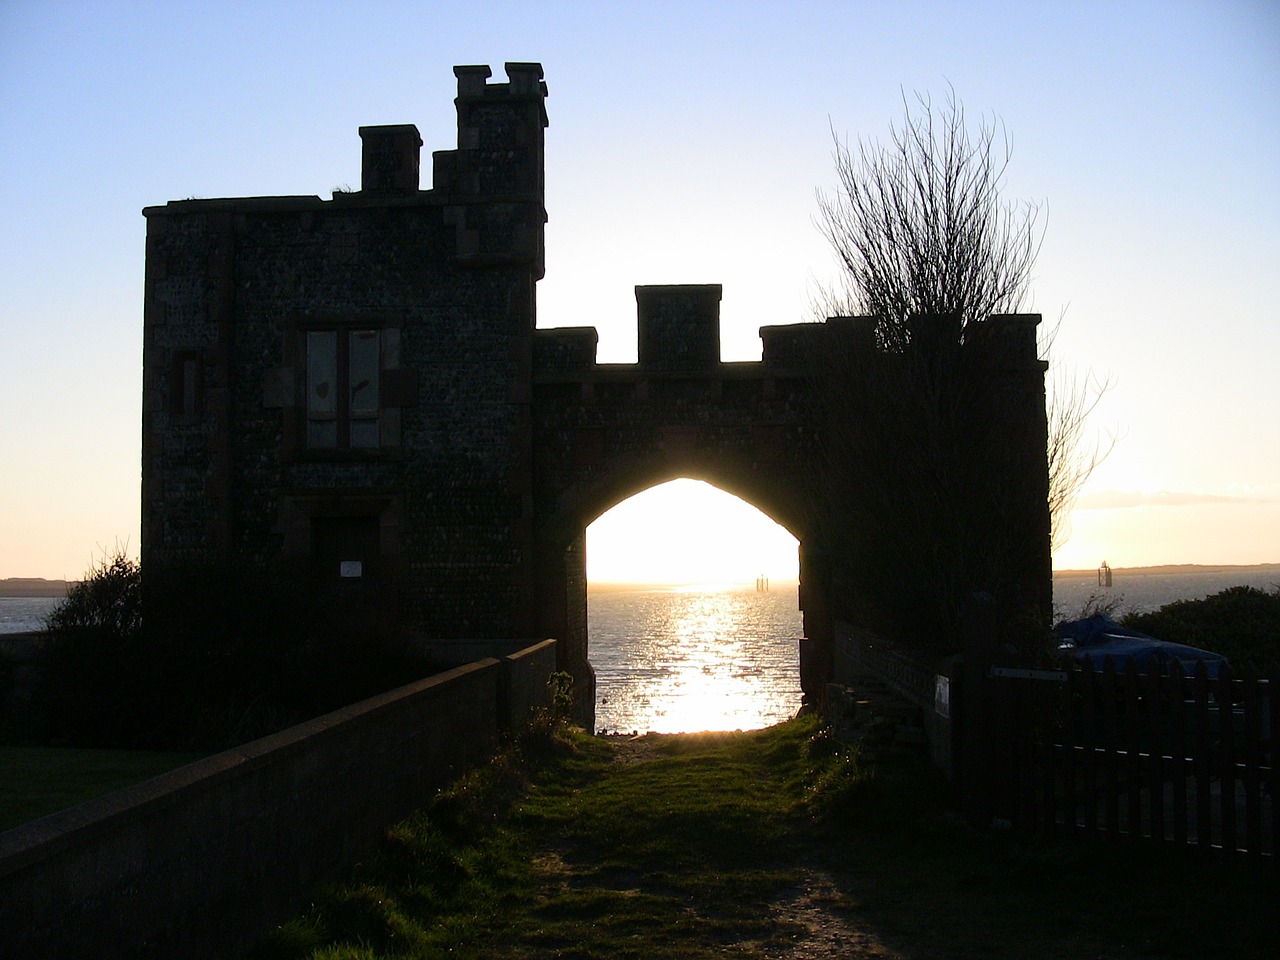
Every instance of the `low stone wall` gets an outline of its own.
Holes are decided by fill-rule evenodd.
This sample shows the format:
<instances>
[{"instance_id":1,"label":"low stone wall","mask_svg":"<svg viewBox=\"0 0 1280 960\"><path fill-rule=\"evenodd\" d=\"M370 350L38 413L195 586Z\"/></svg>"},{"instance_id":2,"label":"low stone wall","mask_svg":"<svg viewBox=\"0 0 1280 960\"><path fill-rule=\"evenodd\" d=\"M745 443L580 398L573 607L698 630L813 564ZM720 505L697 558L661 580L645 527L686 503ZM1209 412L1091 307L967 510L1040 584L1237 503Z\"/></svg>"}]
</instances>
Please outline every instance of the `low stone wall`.
<instances>
[{"instance_id":1,"label":"low stone wall","mask_svg":"<svg viewBox=\"0 0 1280 960\"><path fill-rule=\"evenodd\" d=\"M920 721L928 738L930 755L934 763L950 777L957 776L959 754L956 704L960 693L959 663L957 657L932 667L913 660L885 639L847 623L835 622L834 627L833 687L857 688L859 678L873 678L920 711Z\"/></svg>"},{"instance_id":2,"label":"low stone wall","mask_svg":"<svg viewBox=\"0 0 1280 960\"><path fill-rule=\"evenodd\" d=\"M502 658L505 668L505 681L501 687L499 708L502 721L507 729L518 729L528 722L536 711L550 704L553 691L549 684L550 677L556 670L557 653L555 640L546 640Z\"/></svg>"},{"instance_id":3,"label":"low stone wall","mask_svg":"<svg viewBox=\"0 0 1280 960\"><path fill-rule=\"evenodd\" d=\"M30 959L78 957L227 957L302 907L315 883L340 873L377 845L387 826L406 816L462 771L490 756L498 732L550 701L549 675L555 664L555 643L548 640L500 660L486 659L434 676L4 833L0 833L0 940L9 954Z\"/></svg>"}]
</instances>

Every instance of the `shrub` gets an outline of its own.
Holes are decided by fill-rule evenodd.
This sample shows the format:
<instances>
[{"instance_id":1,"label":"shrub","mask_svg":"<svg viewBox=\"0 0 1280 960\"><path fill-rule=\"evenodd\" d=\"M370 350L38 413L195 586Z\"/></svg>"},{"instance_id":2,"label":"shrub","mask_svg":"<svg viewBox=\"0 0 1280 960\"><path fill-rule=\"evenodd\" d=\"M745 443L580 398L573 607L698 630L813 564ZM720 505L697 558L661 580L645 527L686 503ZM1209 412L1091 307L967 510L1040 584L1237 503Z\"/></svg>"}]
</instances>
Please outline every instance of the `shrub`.
<instances>
[{"instance_id":1,"label":"shrub","mask_svg":"<svg viewBox=\"0 0 1280 960\"><path fill-rule=\"evenodd\" d=\"M155 661L147 655L142 630L141 572L138 563L118 552L91 569L80 582L71 587L65 600L55 608L46 621L46 643L40 701L45 738L57 742L88 746L133 746L145 741L158 721L155 692L160 680Z\"/></svg>"},{"instance_id":2,"label":"shrub","mask_svg":"<svg viewBox=\"0 0 1280 960\"><path fill-rule=\"evenodd\" d=\"M1249 586L1236 586L1200 600L1177 601L1150 612L1130 614L1122 618L1123 625L1163 640L1199 647L1228 656L1235 671L1250 667L1262 672L1280 659L1280 586L1269 591Z\"/></svg>"},{"instance_id":3,"label":"shrub","mask_svg":"<svg viewBox=\"0 0 1280 960\"><path fill-rule=\"evenodd\" d=\"M120 640L136 637L140 629L142 616L141 573L139 564L118 551L114 556L106 557L79 582L71 586L64 601L56 607L47 619L46 628L51 634L94 636L102 639L113 638Z\"/></svg>"}]
</instances>

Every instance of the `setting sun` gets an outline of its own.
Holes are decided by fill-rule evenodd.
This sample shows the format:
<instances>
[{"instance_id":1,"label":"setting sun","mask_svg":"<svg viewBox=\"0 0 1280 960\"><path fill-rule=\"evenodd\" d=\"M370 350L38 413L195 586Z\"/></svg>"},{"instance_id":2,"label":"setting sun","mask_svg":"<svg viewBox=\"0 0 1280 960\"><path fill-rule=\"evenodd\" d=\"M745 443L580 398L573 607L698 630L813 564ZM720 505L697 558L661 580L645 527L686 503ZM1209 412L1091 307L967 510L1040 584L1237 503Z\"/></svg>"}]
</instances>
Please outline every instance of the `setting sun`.
<instances>
[{"instance_id":1,"label":"setting sun","mask_svg":"<svg viewBox=\"0 0 1280 960\"><path fill-rule=\"evenodd\" d=\"M664 583L668 584L751 583L760 575L776 580L795 580L798 572L797 540L787 530L744 501L700 480L680 479L653 487L615 506L587 528L587 576L594 583Z\"/></svg>"}]
</instances>

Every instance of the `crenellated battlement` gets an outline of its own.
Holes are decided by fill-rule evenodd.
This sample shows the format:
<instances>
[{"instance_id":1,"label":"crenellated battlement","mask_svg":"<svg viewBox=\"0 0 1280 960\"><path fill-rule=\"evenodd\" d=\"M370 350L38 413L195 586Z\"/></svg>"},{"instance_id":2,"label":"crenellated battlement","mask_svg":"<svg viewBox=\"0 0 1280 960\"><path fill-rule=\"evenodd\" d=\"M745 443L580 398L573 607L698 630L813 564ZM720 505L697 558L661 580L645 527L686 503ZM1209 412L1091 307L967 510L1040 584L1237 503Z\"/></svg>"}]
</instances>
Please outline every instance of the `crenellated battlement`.
<instances>
[{"instance_id":1,"label":"crenellated battlement","mask_svg":"<svg viewBox=\"0 0 1280 960\"><path fill-rule=\"evenodd\" d=\"M548 125L545 103L547 89L539 63L507 63L508 83L488 83L492 70L486 65L457 66L453 69L457 80L457 149L433 152L433 188L458 199L497 198L543 202L543 131Z\"/></svg>"},{"instance_id":2,"label":"crenellated battlement","mask_svg":"<svg viewBox=\"0 0 1280 960\"><path fill-rule=\"evenodd\" d=\"M492 69L487 65L459 65L454 67L454 73L458 81L458 99L489 99L523 97L545 98L547 94L542 65L535 62L506 62L504 68L508 77L508 84L486 82L492 75Z\"/></svg>"},{"instance_id":3,"label":"crenellated battlement","mask_svg":"<svg viewBox=\"0 0 1280 960\"><path fill-rule=\"evenodd\" d=\"M806 322L761 326L762 361L725 364L720 358L720 305L723 287L717 284L684 284L636 286L638 363L599 365L596 358L598 335L594 327L544 328L536 331L534 377L545 382L564 382L605 369L612 378L628 374L643 378L718 376L730 369L734 377L813 376L836 350L847 357L876 355L876 319L870 316L836 316L819 323ZM998 350L1009 366L1042 369L1037 349L1037 329L1041 319L1039 314L994 315L974 327L969 340L969 350Z\"/></svg>"},{"instance_id":4,"label":"crenellated battlement","mask_svg":"<svg viewBox=\"0 0 1280 960\"><path fill-rule=\"evenodd\" d=\"M720 363L720 305L723 288L718 284L637 286L635 290L638 320L638 359L641 366L655 371L687 373L715 368Z\"/></svg>"},{"instance_id":5,"label":"crenellated battlement","mask_svg":"<svg viewBox=\"0 0 1280 960\"><path fill-rule=\"evenodd\" d=\"M539 278L543 274L545 209L544 130L548 125L545 103L547 89L539 63L506 63L507 83L488 83L492 71L487 65L455 66L459 92L455 100L458 129L456 150L433 152L433 193L446 204L446 221L456 227L459 259L477 265L510 258L530 258L537 262ZM488 205L484 211L474 209L480 204Z\"/></svg>"}]
</instances>

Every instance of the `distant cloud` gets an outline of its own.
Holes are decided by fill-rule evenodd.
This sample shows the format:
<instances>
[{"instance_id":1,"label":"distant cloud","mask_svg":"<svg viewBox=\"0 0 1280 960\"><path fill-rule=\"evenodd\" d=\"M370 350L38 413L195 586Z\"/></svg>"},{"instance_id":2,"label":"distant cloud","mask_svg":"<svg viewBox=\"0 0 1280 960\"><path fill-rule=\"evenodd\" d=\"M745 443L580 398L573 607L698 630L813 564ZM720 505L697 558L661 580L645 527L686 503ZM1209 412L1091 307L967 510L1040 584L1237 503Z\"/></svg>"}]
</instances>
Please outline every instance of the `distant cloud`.
<instances>
[{"instance_id":1,"label":"distant cloud","mask_svg":"<svg viewBox=\"0 0 1280 960\"><path fill-rule=\"evenodd\" d=\"M1080 496L1076 509L1118 509L1147 506L1177 507L1199 505L1254 505L1280 502L1276 497L1249 497L1217 495L1204 493L1167 491L1149 492L1101 491Z\"/></svg>"}]
</instances>

